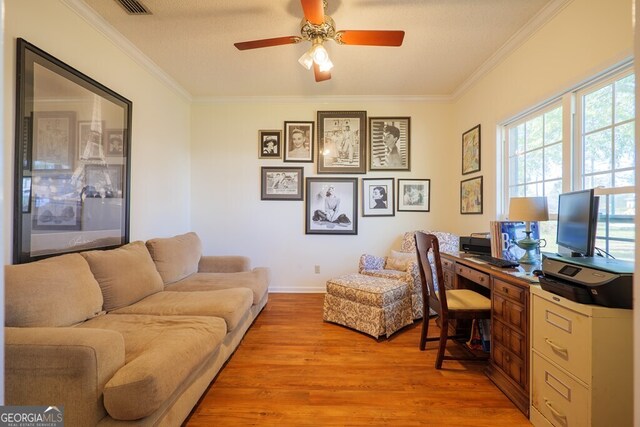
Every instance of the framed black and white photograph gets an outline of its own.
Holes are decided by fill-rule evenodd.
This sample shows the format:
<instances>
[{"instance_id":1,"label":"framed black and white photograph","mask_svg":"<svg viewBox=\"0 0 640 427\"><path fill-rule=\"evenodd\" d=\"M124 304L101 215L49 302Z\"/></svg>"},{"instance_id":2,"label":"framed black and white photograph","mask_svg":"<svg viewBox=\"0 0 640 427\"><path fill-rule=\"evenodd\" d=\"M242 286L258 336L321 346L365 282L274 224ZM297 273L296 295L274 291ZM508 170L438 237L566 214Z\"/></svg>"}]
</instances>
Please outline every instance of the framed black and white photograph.
<instances>
[{"instance_id":1,"label":"framed black and white photograph","mask_svg":"<svg viewBox=\"0 0 640 427\"><path fill-rule=\"evenodd\" d=\"M30 153L32 158L25 159L24 166L28 167L32 165L34 170L72 170L74 166L74 161L76 138L76 113L72 111L42 111L34 113L34 130L32 135L28 127L21 129L27 142L23 148L23 157L29 157ZM26 123L30 123L31 117L25 117ZM29 139L33 137L33 146Z\"/></svg>"},{"instance_id":2,"label":"framed black and white photograph","mask_svg":"<svg viewBox=\"0 0 640 427\"><path fill-rule=\"evenodd\" d=\"M303 177L304 179L303 167L261 167L261 200L303 200Z\"/></svg>"},{"instance_id":3,"label":"framed black and white photograph","mask_svg":"<svg viewBox=\"0 0 640 427\"><path fill-rule=\"evenodd\" d=\"M369 120L369 154L370 164L369 168L371 171L378 170L410 171L410 117L371 117Z\"/></svg>"},{"instance_id":4,"label":"framed black and white photograph","mask_svg":"<svg viewBox=\"0 0 640 427\"><path fill-rule=\"evenodd\" d=\"M336 234L357 235L357 205L358 197L357 178L320 177L306 178L305 234Z\"/></svg>"},{"instance_id":5,"label":"framed black and white photograph","mask_svg":"<svg viewBox=\"0 0 640 427\"><path fill-rule=\"evenodd\" d=\"M79 200L64 198L55 199L51 198L46 199L36 198L34 210L32 217L33 221L32 228L35 230L48 230L52 231L59 230L80 230L81 220L81 216L80 212L81 206Z\"/></svg>"},{"instance_id":6,"label":"framed black and white photograph","mask_svg":"<svg viewBox=\"0 0 640 427\"><path fill-rule=\"evenodd\" d=\"M318 133L318 160L317 173L342 173L349 174L366 173L366 111L317 111Z\"/></svg>"},{"instance_id":7,"label":"framed black and white photograph","mask_svg":"<svg viewBox=\"0 0 640 427\"><path fill-rule=\"evenodd\" d=\"M462 134L462 173L463 175L481 171L481 127L480 124Z\"/></svg>"},{"instance_id":8,"label":"framed black and white photograph","mask_svg":"<svg viewBox=\"0 0 640 427\"><path fill-rule=\"evenodd\" d=\"M122 157L125 151L125 147L124 132L122 129L107 129L105 132L105 152L106 156L111 157Z\"/></svg>"},{"instance_id":9,"label":"framed black and white photograph","mask_svg":"<svg viewBox=\"0 0 640 427\"><path fill-rule=\"evenodd\" d=\"M460 188L460 214L483 214L483 176L479 177L473 178L461 181Z\"/></svg>"},{"instance_id":10,"label":"framed black and white photograph","mask_svg":"<svg viewBox=\"0 0 640 427\"><path fill-rule=\"evenodd\" d=\"M105 158L103 137L104 121L100 120L95 120L91 121L78 121L78 158L81 160L99 160Z\"/></svg>"},{"instance_id":11,"label":"framed black and white photograph","mask_svg":"<svg viewBox=\"0 0 640 427\"><path fill-rule=\"evenodd\" d=\"M395 216L394 199L394 178L362 178L362 217L377 216Z\"/></svg>"},{"instance_id":12,"label":"framed black and white photograph","mask_svg":"<svg viewBox=\"0 0 640 427\"><path fill-rule=\"evenodd\" d=\"M123 169L121 165L101 165L89 164L85 166L85 196L107 198L121 198L123 193L122 184Z\"/></svg>"},{"instance_id":13,"label":"framed black and white photograph","mask_svg":"<svg viewBox=\"0 0 640 427\"><path fill-rule=\"evenodd\" d=\"M259 158L267 158L278 159L282 157L282 132L279 130L259 130Z\"/></svg>"},{"instance_id":14,"label":"framed black and white photograph","mask_svg":"<svg viewBox=\"0 0 640 427\"><path fill-rule=\"evenodd\" d=\"M126 98L19 37L16 48L16 81L20 81L16 95L15 170L13 208L13 264L20 264L56 255L94 249L106 249L118 247L129 242L129 184L131 143L132 103Z\"/></svg>"},{"instance_id":15,"label":"framed black and white photograph","mask_svg":"<svg viewBox=\"0 0 640 427\"><path fill-rule=\"evenodd\" d=\"M398 179L398 211L430 212L430 179Z\"/></svg>"},{"instance_id":16,"label":"framed black and white photograph","mask_svg":"<svg viewBox=\"0 0 640 427\"><path fill-rule=\"evenodd\" d=\"M284 128L285 139L284 162L313 162L314 144L314 121L284 121Z\"/></svg>"}]
</instances>

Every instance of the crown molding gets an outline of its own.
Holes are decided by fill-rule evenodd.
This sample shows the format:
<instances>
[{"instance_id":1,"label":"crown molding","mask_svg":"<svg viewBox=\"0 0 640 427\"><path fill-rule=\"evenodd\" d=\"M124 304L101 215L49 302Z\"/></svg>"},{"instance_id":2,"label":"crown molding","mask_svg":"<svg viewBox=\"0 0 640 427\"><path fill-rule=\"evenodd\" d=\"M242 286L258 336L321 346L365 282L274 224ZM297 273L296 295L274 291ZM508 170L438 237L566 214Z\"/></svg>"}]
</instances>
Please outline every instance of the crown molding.
<instances>
[{"instance_id":1,"label":"crown molding","mask_svg":"<svg viewBox=\"0 0 640 427\"><path fill-rule=\"evenodd\" d=\"M454 100L458 100L461 96L523 44L553 18L574 0L552 0L526 23L522 28L511 37L493 54L468 78L455 90L451 96Z\"/></svg>"},{"instance_id":2,"label":"crown molding","mask_svg":"<svg viewBox=\"0 0 640 427\"><path fill-rule=\"evenodd\" d=\"M191 102L193 99L192 95L172 78L147 56L90 7L81 0L59 0L77 14L119 48L133 60L162 82L187 100Z\"/></svg>"},{"instance_id":3,"label":"crown molding","mask_svg":"<svg viewBox=\"0 0 640 427\"><path fill-rule=\"evenodd\" d=\"M417 96L385 95L364 95L328 96L321 95L317 96L237 96L215 97L194 97L191 101L195 104L219 104L242 103L316 103L357 103L368 102L372 103L377 102L399 102L406 103L410 102L423 103L450 103L454 101L453 97L449 95Z\"/></svg>"}]
</instances>

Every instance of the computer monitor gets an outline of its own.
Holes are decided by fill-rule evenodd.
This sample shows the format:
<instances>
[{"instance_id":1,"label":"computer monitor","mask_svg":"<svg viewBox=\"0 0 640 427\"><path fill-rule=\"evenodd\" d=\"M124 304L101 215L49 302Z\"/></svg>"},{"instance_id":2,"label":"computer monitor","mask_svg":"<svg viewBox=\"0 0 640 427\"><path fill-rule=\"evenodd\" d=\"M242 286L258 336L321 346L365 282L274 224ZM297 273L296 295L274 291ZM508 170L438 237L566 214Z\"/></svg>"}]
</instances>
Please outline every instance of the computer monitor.
<instances>
[{"instance_id":1,"label":"computer monitor","mask_svg":"<svg viewBox=\"0 0 640 427\"><path fill-rule=\"evenodd\" d=\"M572 251L571 256L581 256L590 257L594 256L595 241L597 224L598 206L598 202L599 198L594 195L594 189L584 190L560 194L559 198L557 228L557 237L556 241L558 245Z\"/></svg>"}]
</instances>

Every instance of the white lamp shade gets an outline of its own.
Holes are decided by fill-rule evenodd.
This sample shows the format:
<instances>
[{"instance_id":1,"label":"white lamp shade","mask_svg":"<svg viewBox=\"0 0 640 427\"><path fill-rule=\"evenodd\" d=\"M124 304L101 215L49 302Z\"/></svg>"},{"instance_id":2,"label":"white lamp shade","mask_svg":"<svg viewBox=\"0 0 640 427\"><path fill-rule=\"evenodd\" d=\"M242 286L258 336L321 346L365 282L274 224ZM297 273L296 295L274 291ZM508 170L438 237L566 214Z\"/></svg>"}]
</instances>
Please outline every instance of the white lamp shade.
<instances>
[{"instance_id":1,"label":"white lamp shade","mask_svg":"<svg viewBox=\"0 0 640 427\"><path fill-rule=\"evenodd\" d=\"M548 206L546 197L514 197L510 199L509 212L509 220L514 221L546 221L549 219L548 214Z\"/></svg>"}]
</instances>

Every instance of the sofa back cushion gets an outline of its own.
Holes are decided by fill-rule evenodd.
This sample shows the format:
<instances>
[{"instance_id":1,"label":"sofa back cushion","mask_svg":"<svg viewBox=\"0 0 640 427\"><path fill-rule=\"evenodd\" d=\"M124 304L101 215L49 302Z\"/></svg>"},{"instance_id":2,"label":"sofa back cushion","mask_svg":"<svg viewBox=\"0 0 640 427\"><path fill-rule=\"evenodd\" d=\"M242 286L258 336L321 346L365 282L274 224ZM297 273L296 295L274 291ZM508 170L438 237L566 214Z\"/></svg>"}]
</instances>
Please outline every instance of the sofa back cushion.
<instances>
[{"instance_id":1,"label":"sofa back cushion","mask_svg":"<svg viewBox=\"0 0 640 427\"><path fill-rule=\"evenodd\" d=\"M198 271L198 264L200 260L202 252L202 244L197 234L193 232L192 232L168 238L159 238L148 240L146 245L159 273L161 276L164 284L174 283Z\"/></svg>"},{"instance_id":2,"label":"sofa back cushion","mask_svg":"<svg viewBox=\"0 0 640 427\"><path fill-rule=\"evenodd\" d=\"M103 299L99 286L82 256L78 254L67 254L25 264L5 266L5 325L9 327L64 327L82 322L97 315L102 311Z\"/></svg>"},{"instance_id":3,"label":"sofa back cushion","mask_svg":"<svg viewBox=\"0 0 640 427\"><path fill-rule=\"evenodd\" d=\"M104 311L110 311L130 305L150 295L160 291L164 288L162 279L157 271L149 253L143 241L136 241L113 250L99 250L84 252L82 254L88 262L89 266L101 289L104 300Z\"/></svg>"}]
</instances>

